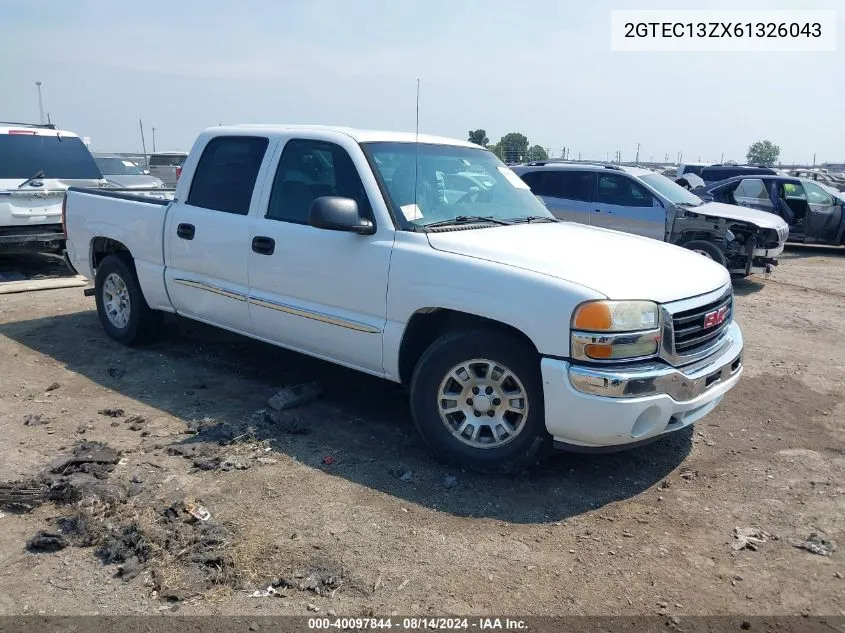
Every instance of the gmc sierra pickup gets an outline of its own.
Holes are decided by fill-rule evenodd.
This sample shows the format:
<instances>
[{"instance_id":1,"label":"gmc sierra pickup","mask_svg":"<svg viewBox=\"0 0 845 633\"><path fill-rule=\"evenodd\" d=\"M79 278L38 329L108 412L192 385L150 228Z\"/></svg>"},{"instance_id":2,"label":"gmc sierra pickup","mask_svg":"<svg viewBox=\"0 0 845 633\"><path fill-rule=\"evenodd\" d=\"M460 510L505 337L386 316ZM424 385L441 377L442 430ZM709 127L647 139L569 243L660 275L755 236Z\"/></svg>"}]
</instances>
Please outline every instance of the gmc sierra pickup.
<instances>
[{"instance_id":1,"label":"gmc sierra pickup","mask_svg":"<svg viewBox=\"0 0 845 633\"><path fill-rule=\"evenodd\" d=\"M108 335L129 346L155 335L163 312L179 314L410 386L411 411L418 430L437 457L476 470L508 470L533 464L547 446L583 451L628 448L686 427L711 411L740 378L743 338L733 318L733 293L727 269L689 250L645 238L556 220L521 180L489 151L466 142L420 135L323 127L267 126L213 127L200 135L187 159L172 202L99 190L71 188L65 206L68 258L74 268L93 280L99 318Z\"/></svg>"}]
</instances>

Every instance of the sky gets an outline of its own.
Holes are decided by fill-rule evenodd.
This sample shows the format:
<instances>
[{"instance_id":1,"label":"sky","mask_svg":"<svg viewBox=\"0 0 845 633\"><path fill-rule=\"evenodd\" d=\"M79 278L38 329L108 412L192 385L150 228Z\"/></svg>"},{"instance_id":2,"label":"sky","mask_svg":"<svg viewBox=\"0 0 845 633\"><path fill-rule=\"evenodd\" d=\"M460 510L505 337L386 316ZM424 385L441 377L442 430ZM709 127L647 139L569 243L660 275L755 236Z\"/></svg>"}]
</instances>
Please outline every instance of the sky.
<instances>
[{"instance_id":1,"label":"sky","mask_svg":"<svg viewBox=\"0 0 845 633\"><path fill-rule=\"evenodd\" d=\"M0 120L38 121L37 81L41 81L45 109L58 126L90 138L93 151L141 152L139 118L144 122L148 152L152 148L151 129L156 128L156 150L188 150L200 130L223 123L299 123L414 131L416 80L421 79L420 132L466 139L469 129L484 128L492 142L515 130L559 156L562 147L570 148L570 158L603 159L619 150L623 160L632 160L640 142L640 160L674 160L681 151L685 161L743 160L750 143L766 138L780 146L783 163L845 162L845 4L840 0L698 0L589 0L299 0L145 0L127 3L110 0L0 0ZM623 53L610 51L610 10L611 9L837 9L838 51L810 53Z\"/></svg>"}]
</instances>

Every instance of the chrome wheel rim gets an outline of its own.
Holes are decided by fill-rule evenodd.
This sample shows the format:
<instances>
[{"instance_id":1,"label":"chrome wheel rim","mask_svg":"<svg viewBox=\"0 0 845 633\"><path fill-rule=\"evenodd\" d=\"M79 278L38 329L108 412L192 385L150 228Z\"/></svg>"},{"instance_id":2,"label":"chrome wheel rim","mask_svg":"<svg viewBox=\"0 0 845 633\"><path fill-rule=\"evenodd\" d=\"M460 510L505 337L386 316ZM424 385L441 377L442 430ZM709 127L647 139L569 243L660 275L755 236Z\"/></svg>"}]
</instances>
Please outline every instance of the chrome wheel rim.
<instances>
[{"instance_id":1,"label":"chrome wheel rim","mask_svg":"<svg viewBox=\"0 0 845 633\"><path fill-rule=\"evenodd\" d=\"M131 303L128 289L123 279L117 273L110 273L106 278L103 284L103 303L107 317L112 325L120 329L126 327L130 317L131 307Z\"/></svg>"},{"instance_id":2,"label":"chrome wheel rim","mask_svg":"<svg viewBox=\"0 0 845 633\"><path fill-rule=\"evenodd\" d=\"M713 257L706 251L698 249L693 249L693 253L694 252L707 258L713 261Z\"/></svg>"},{"instance_id":3,"label":"chrome wheel rim","mask_svg":"<svg viewBox=\"0 0 845 633\"><path fill-rule=\"evenodd\" d=\"M471 447L481 449L499 448L514 440L524 429L529 412L529 401L526 389L516 374L501 363L486 359L472 359L456 365L449 370L439 385L437 396L438 408L441 420L453 437Z\"/></svg>"}]
</instances>

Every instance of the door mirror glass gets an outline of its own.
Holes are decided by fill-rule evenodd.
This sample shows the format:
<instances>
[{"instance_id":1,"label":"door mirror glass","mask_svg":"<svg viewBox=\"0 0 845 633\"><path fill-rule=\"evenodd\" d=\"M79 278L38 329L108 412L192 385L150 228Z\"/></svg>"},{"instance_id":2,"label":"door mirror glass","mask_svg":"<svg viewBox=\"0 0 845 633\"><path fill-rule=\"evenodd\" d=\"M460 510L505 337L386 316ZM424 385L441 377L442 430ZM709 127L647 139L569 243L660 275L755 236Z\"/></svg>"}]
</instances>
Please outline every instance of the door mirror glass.
<instances>
[{"instance_id":1,"label":"door mirror glass","mask_svg":"<svg viewBox=\"0 0 845 633\"><path fill-rule=\"evenodd\" d=\"M314 227L329 230L350 232L365 235L371 235L376 231L372 222L360 215L357 202L353 199L333 196L323 196L315 199L311 204L308 217L309 224Z\"/></svg>"}]
</instances>

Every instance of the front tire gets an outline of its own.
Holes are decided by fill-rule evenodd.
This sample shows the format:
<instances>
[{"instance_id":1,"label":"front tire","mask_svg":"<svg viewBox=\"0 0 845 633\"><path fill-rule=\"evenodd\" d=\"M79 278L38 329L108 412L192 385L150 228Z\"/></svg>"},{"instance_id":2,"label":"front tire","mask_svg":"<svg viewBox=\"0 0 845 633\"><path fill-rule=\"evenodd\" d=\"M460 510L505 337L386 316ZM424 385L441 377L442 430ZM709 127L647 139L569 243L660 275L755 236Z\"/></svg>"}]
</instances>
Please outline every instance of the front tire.
<instances>
[{"instance_id":1,"label":"front tire","mask_svg":"<svg viewBox=\"0 0 845 633\"><path fill-rule=\"evenodd\" d=\"M717 246L710 242L702 240L694 240L683 245L684 247L710 259L718 263L724 267L727 267L727 260L722 250Z\"/></svg>"},{"instance_id":2,"label":"front tire","mask_svg":"<svg viewBox=\"0 0 845 633\"><path fill-rule=\"evenodd\" d=\"M139 284L131 256L125 253L117 253L105 257L97 269L95 281L95 296L98 314L101 324L111 338L127 346L132 346L150 340L157 330L161 322L161 313L151 309L145 300Z\"/></svg>"},{"instance_id":3,"label":"front tire","mask_svg":"<svg viewBox=\"0 0 845 633\"><path fill-rule=\"evenodd\" d=\"M491 328L450 332L435 340L419 360L412 377L410 394L412 413L416 427L437 458L457 466L480 472L513 472L535 464L551 442L545 427L542 381L537 353L522 341L506 332Z\"/></svg>"}]
</instances>

